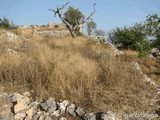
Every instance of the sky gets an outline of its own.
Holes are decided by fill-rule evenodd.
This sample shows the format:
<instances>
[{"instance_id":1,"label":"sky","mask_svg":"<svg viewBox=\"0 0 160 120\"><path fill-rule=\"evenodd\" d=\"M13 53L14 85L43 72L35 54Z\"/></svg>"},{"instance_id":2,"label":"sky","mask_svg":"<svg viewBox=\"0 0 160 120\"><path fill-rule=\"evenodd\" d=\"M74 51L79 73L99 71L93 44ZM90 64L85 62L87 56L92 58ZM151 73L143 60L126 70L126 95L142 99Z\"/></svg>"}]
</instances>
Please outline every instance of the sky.
<instances>
[{"instance_id":1,"label":"sky","mask_svg":"<svg viewBox=\"0 0 160 120\"><path fill-rule=\"evenodd\" d=\"M0 0L0 18L7 17L9 20L13 20L14 23L21 26L22 25L44 25L49 23L47 22L60 23L61 21L58 17L54 17L54 13L48 10L49 8L56 9L57 4L58 5L60 6L68 2L70 2L69 6L74 6L72 7L77 8L86 16L88 16L93 10L93 4L96 3L96 13L92 16L93 20L97 23L97 29L101 29L107 32L117 27L123 27L124 25L128 26L132 26L135 23L141 23L145 20L147 15L156 13L160 15L160 0Z\"/></svg>"}]
</instances>

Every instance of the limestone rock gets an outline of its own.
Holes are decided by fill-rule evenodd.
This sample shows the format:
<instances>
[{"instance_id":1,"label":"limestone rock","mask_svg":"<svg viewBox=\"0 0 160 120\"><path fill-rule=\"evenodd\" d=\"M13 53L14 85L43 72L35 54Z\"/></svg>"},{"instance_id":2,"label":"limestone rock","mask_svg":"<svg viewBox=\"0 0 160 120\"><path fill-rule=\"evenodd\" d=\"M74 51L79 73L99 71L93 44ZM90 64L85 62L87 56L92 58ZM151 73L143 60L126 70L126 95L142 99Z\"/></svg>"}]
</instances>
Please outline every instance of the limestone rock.
<instances>
[{"instance_id":1,"label":"limestone rock","mask_svg":"<svg viewBox=\"0 0 160 120\"><path fill-rule=\"evenodd\" d=\"M61 113L64 113L66 109L69 104L69 101L67 100L65 100L60 103L59 104L59 108L61 111Z\"/></svg>"},{"instance_id":2,"label":"limestone rock","mask_svg":"<svg viewBox=\"0 0 160 120\"><path fill-rule=\"evenodd\" d=\"M36 112L36 108L34 107L32 107L26 111L27 116L31 119L32 117Z\"/></svg>"},{"instance_id":3,"label":"limestone rock","mask_svg":"<svg viewBox=\"0 0 160 120\"><path fill-rule=\"evenodd\" d=\"M96 116L95 113L90 113L86 114L83 118L85 120L96 120Z\"/></svg>"},{"instance_id":4,"label":"limestone rock","mask_svg":"<svg viewBox=\"0 0 160 120\"><path fill-rule=\"evenodd\" d=\"M49 106L48 105L48 104L44 102L45 103L41 103L40 106L42 109L43 110L48 111Z\"/></svg>"},{"instance_id":5,"label":"limestone rock","mask_svg":"<svg viewBox=\"0 0 160 120\"><path fill-rule=\"evenodd\" d=\"M24 99L24 96L18 93L14 93L11 97L11 101L14 102L20 101L23 97Z\"/></svg>"},{"instance_id":6,"label":"limestone rock","mask_svg":"<svg viewBox=\"0 0 160 120\"><path fill-rule=\"evenodd\" d=\"M24 99L20 99L14 107L14 112L17 113L28 108L29 98L22 98Z\"/></svg>"},{"instance_id":7,"label":"limestone rock","mask_svg":"<svg viewBox=\"0 0 160 120\"><path fill-rule=\"evenodd\" d=\"M55 110L57 111L54 111L52 115L56 117L60 116L60 110Z\"/></svg>"},{"instance_id":8,"label":"limestone rock","mask_svg":"<svg viewBox=\"0 0 160 120\"><path fill-rule=\"evenodd\" d=\"M110 111L106 112L108 113L102 113L101 115L101 119L104 120L115 120L115 118L114 114Z\"/></svg>"},{"instance_id":9,"label":"limestone rock","mask_svg":"<svg viewBox=\"0 0 160 120\"><path fill-rule=\"evenodd\" d=\"M76 116L75 109L76 109L76 105L74 104L70 104L67 108L67 112L70 114L74 116Z\"/></svg>"},{"instance_id":10,"label":"limestone rock","mask_svg":"<svg viewBox=\"0 0 160 120\"><path fill-rule=\"evenodd\" d=\"M82 108L78 107L75 111L79 117L80 116L81 116L85 114L84 110Z\"/></svg>"},{"instance_id":11,"label":"limestone rock","mask_svg":"<svg viewBox=\"0 0 160 120\"><path fill-rule=\"evenodd\" d=\"M26 116L26 114L24 113L18 112L20 113L15 114L14 119L17 120L18 119L19 120L23 120Z\"/></svg>"}]
</instances>

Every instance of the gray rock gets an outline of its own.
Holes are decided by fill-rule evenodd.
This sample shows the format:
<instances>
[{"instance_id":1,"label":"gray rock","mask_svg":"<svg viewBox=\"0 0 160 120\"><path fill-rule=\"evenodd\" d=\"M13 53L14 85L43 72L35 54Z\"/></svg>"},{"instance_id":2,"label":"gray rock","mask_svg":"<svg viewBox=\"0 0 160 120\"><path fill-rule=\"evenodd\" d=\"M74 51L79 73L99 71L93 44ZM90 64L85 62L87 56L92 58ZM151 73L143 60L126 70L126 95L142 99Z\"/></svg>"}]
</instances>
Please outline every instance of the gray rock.
<instances>
[{"instance_id":1,"label":"gray rock","mask_svg":"<svg viewBox=\"0 0 160 120\"><path fill-rule=\"evenodd\" d=\"M30 102L29 107L36 107L40 104L39 103L35 101L31 103Z\"/></svg>"},{"instance_id":2,"label":"gray rock","mask_svg":"<svg viewBox=\"0 0 160 120\"><path fill-rule=\"evenodd\" d=\"M96 120L96 114L94 113L90 113L86 114L83 118L85 120Z\"/></svg>"},{"instance_id":3,"label":"gray rock","mask_svg":"<svg viewBox=\"0 0 160 120\"><path fill-rule=\"evenodd\" d=\"M0 120L9 120L8 116L0 116Z\"/></svg>"},{"instance_id":4,"label":"gray rock","mask_svg":"<svg viewBox=\"0 0 160 120\"><path fill-rule=\"evenodd\" d=\"M42 110L47 111L48 111L49 105L48 104L44 102L45 103L41 103L40 106L42 109Z\"/></svg>"},{"instance_id":5,"label":"gray rock","mask_svg":"<svg viewBox=\"0 0 160 120\"><path fill-rule=\"evenodd\" d=\"M69 101L67 100L65 100L60 103L59 104L59 109L61 110L61 114L65 112L66 109L69 104Z\"/></svg>"},{"instance_id":6,"label":"gray rock","mask_svg":"<svg viewBox=\"0 0 160 120\"><path fill-rule=\"evenodd\" d=\"M48 111L49 113L53 113L57 108L56 101L54 100L56 99L50 98L44 102L46 102L46 103L49 107L48 106Z\"/></svg>"},{"instance_id":7,"label":"gray rock","mask_svg":"<svg viewBox=\"0 0 160 120\"><path fill-rule=\"evenodd\" d=\"M57 111L54 111L52 115L55 117L61 116L60 115L60 110L55 110Z\"/></svg>"},{"instance_id":8,"label":"gray rock","mask_svg":"<svg viewBox=\"0 0 160 120\"><path fill-rule=\"evenodd\" d=\"M75 116L76 116L75 109L76 109L76 105L74 104L69 104L71 105L67 106L67 112L72 115Z\"/></svg>"},{"instance_id":9,"label":"gray rock","mask_svg":"<svg viewBox=\"0 0 160 120\"><path fill-rule=\"evenodd\" d=\"M85 114L84 110L82 108L78 107L75 111L79 117L80 116L81 116Z\"/></svg>"},{"instance_id":10,"label":"gray rock","mask_svg":"<svg viewBox=\"0 0 160 120\"><path fill-rule=\"evenodd\" d=\"M39 120L39 119L41 115L41 113L39 112L33 116L32 119L33 120Z\"/></svg>"},{"instance_id":11,"label":"gray rock","mask_svg":"<svg viewBox=\"0 0 160 120\"><path fill-rule=\"evenodd\" d=\"M58 107L54 106L50 106L48 109L49 114L50 113L52 113L57 110L55 109Z\"/></svg>"},{"instance_id":12,"label":"gray rock","mask_svg":"<svg viewBox=\"0 0 160 120\"><path fill-rule=\"evenodd\" d=\"M106 113L102 113L101 116L101 120L115 120L115 114L114 116L113 112L109 111Z\"/></svg>"},{"instance_id":13,"label":"gray rock","mask_svg":"<svg viewBox=\"0 0 160 120\"><path fill-rule=\"evenodd\" d=\"M56 104L56 102L54 98L49 98L49 99L45 101L49 106L55 106Z\"/></svg>"}]
</instances>

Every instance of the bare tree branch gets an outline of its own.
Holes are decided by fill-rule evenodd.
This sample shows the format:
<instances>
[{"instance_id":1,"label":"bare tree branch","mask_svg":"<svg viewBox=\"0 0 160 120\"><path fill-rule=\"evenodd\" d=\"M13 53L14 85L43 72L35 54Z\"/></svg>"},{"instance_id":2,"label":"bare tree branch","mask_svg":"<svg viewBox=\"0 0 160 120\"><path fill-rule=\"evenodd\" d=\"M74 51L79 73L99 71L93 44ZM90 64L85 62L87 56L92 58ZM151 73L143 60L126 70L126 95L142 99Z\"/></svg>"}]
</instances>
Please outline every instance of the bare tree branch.
<instances>
[{"instance_id":1,"label":"bare tree branch","mask_svg":"<svg viewBox=\"0 0 160 120\"><path fill-rule=\"evenodd\" d=\"M62 15L62 10L71 2L67 2L64 6L63 4L62 7L58 7L58 6L57 4L57 9L56 10L50 9L49 10L53 12L54 12L55 16L58 14L59 17L65 25L66 25L70 32L72 36L72 37L76 37L77 36L77 32L79 32L80 26L82 24L86 23L86 21L91 19L91 18L95 12L96 11L95 8L96 4L95 3L93 7L94 9L94 10L86 19L82 20L76 20L75 18L76 26L75 24L73 25L71 24L70 19L67 20L65 19L63 13Z\"/></svg>"},{"instance_id":2,"label":"bare tree branch","mask_svg":"<svg viewBox=\"0 0 160 120\"><path fill-rule=\"evenodd\" d=\"M92 18L91 18L96 11L95 7L96 5L96 4L95 2L93 6L94 9L92 13L86 18L86 20L90 20L91 19L92 21Z\"/></svg>"}]
</instances>

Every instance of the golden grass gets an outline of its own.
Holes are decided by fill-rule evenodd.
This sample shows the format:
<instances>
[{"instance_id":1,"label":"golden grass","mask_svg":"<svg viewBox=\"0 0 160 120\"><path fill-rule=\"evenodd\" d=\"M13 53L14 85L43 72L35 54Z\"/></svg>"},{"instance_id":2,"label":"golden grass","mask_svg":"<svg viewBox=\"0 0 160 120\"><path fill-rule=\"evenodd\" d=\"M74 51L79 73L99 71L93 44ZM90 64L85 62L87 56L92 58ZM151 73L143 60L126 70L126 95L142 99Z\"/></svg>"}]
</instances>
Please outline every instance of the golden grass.
<instances>
[{"instance_id":1,"label":"golden grass","mask_svg":"<svg viewBox=\"0 0 160 120\"><path fill-rule=\"evenodd\" d=\"M10 55L6 53L1 54L0 63L0 83L4 85L6 91L11 92L17 91L22 92L28 90L34 90L33 94L37 97L43 99L49 96L55 97L59 99L67 99L76 104L90 111L106 111L110 110L116 112L127 112L125 113L142 112L153 113L155 108L155 102L153 97L156 93L156 89L144 82L142 76L131 65L132 58L126 55L118 56L113 56L113 52L105 45L98 45L94 43L88 41L86 38L80 37L73 39L69 37L63 38L50 38L42 39L37 36L34 40L16 43L13 44L3 43L6 48L8 47L12 48L17 47L18 56ZM20 50L25 46L26 49Z\"/></svg>"}]
</instances>

